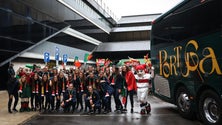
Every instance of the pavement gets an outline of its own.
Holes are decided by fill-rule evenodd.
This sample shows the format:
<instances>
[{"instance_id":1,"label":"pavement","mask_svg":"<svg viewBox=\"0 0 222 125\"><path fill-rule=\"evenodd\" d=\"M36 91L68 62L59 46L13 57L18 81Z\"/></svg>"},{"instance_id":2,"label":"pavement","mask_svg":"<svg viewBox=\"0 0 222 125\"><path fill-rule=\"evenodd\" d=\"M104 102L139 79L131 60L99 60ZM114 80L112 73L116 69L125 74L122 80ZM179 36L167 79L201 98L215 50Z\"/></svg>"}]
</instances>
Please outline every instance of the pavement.
<instances>
[{"instance_id":1,"label":"pavement","mask_svg":"<svg viewBox=\"0 0 222 125\"><path fill-rule=\"evenodd\" d=\"M121 113L111 112L107 114L96 114L88 115L87 113L79 112L77 111L73 113L56 112L48 112L42 113L22 124L23 125L55 125L109 125L114 125L112 124L121 125L201 125L203 124L196 120L189 120L185 119L180 116L176 106L169 103L163 101L153 96L149 96L148 99L151 105L151 113L149 114L142 115L138 112L140 112L139 102L135 101L137 100L136 96L134 96L134 113L130 113L130 108L129 102L127 107L128 111L124 113ZM114 108L114 102L112 99L112 108Z\"/></svg>"},{"instance_id":2,"label":"pavement","mask_svg":"<svg viewBox=\"0 0 222 125\"><path fill-rule=\"evenodd\" d=\"M3 125L17 125L22 124L32 118L39 114L39 112L13 112L12 114L8 113L7 104L8 106L8 95L7 91L0 91L0 124ZM20 108L20 98L17 106L16 109L19 110ZM14 104L14 100L13 98L13 103L11 104Z\"/></svg>"},{"instance_id":3,"label":"pavement","mask_svg":"<svg viewBox=\"0 0 222 125\"><path fill-rule=\"evenodd\" d=\"M76 124L87 125L91 124L98 125L113 125L114 123L128 125L142 124L157 125L193 125L201 125L203 124L198 121L194 120L195 121L185 119L180 116L179 114L176 106L165 102L153 96L149 96L149 99L148 99L151 104L151 109L152 109L150 114L142 115L138 112L140 111L139 104L136 100L137 100L135 95L134 99L134 103L135 105L133 114L128 111L125 113L117 114L119 113L112 112L108 114L101 114L89 115L82 112L83 113L76 111L78 112L73 113L55 112L42 113L36 112L30 111L32 112L13 112L12 114L8 113L7 107L8 99L8 95L7 91L0 91L0 125L39 125L39 124L43 125L47 125L51 124L56 125L62 125L60 124L67 125ZM20 108L20 100L17 106L17 110L21 109ZM127 109L129 110L130 109L130 105L128 103ZM112 102L112 107L114 107L114 105Z\"/></svg>"}]
</instances>

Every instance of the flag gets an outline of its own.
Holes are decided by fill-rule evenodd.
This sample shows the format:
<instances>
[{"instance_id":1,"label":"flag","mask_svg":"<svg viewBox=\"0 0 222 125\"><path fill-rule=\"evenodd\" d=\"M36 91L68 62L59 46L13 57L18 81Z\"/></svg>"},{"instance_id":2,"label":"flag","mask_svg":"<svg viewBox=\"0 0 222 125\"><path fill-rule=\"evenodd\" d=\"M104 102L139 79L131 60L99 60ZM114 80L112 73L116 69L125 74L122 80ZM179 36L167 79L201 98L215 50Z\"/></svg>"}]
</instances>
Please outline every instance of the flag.
<instances>
[{"instance_id":1,"label":"flag","mask_svg":"<svg viewBox=\"0 0 222 125\"><path fill-rule=\"evenodd\" d=\"M149 55L147 53L144 57L145 63L148 67L151 67L152 66L151 61L149 58Z\"/></svg>"},{"instance_id":2,"label":"flag","mask_svg":"<svg viewBox=\"0 0 222 125\"><path fill-rule=\"evenodd\" d=\"M64 62L62 62L62 67L64 71L66 69L65 66Z\"/></svg>"},{"instance_id":3,"label":"flag","mask_svg":"<svg viewBox=\"0 0 222 125\"><path fill-rule=\"evenodd\" d=\"M75 66L79 68L81 65L81 64L78 59L78 56L75 56L74 63Z\"/></svg>"},{"instance_id":4,"label":"flag","mask_svg":"<svg viewBox=\"0 0 222 125\"><path fill-rule=\"evenodd\" d=\"M91 54L86 53L84 57L84 62L86 62L92 58L94 56Z\"/></svg>"},{"instance_id":5,"label":"flag","mask_svg":"<svg viewBox=\"0 0 222 125\"><path fill-rule=\"evenodd\" d=\"M111 61L107 58L104 63L104 66L108 67L111 63Z\"/></svg>"},{"instance_id":6,"label":"flag","mask_svg":"<svg viewBox=\"0 0 222 125\"><path fill-rule=\"evenodd\" d=\"M96 65L99 66L104 66L105 62L105 59L96 59Z\"/></svg>"},{"instance_id":7,"label":"flag","mask_svg":"<svg viewBox=\"0 0 222 125\"><path fill-rule=\"evenodd\" d=\"M89 54L87 59L90 60L92 59L93 55L91 54Z\"/></svg>"}]
</instances>

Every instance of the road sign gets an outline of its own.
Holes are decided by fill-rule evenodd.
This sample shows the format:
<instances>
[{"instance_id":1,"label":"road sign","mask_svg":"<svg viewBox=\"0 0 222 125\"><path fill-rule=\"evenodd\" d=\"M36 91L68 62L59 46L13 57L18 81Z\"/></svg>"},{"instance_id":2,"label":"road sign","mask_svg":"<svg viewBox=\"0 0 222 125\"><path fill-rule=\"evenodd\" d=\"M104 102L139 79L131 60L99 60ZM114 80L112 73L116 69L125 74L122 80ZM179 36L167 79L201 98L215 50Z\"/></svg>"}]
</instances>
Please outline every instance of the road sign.
<instances>
[{"instance_id":1,"label":"road sign","mask_svg":"<svg viewBox=\"0 0 222 125\"><path fill-rule=\"evenodd\" d=\"M66 63L67 63L68 56L69 55L65 54L63 56L63 62Z\"/></svg>"},{"instance_id":2,"label":"road sign","mask_svg":"<svg viewBox=\"0 0 222 125\"><path fill-rule=\"evenodd\" d=\"M44 62L49 62L50 60L50 54L47 52L45 52L44 55Z\"/></svg>"},{"instance_id":3,"label":"road sign","mask_svg":"<svg viewBox=\"0 0 222 125\"><path fill-rule=\"evenodd\" d=\"M59 48L57 46L55 49L55 60L59 60Z\"/></svg>"}]
</instances>

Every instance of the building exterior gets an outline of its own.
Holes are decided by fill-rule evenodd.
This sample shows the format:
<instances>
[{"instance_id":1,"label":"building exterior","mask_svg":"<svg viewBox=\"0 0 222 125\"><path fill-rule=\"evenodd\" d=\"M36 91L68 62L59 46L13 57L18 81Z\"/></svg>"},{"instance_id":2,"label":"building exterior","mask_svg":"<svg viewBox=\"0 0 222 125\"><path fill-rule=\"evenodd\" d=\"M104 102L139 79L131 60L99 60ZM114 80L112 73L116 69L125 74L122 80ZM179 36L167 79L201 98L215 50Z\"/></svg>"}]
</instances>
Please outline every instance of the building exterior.
<instances>
[{"instance_id":1,"label":"building exterior","mask_svg":"<svg viewBox=\"0 0 222 125\"><path fill-rule=\"evenodd\" d=\"M10 62L21 64L22 63L31 63L36 62L40 64L44 64L43 57L44 52L49 52L51 60L54 60L55 52L55 47L60 47L60 57L64 54L68 54L68 62L72 63L74 56L78 56L81 62L83 59L85 53L92 53L94 58L100 58L121 59L121 58L142 56L149 52L149 34L151 21L161 14L145 15L122 17L119 21L116 17L100 0L25 0L2 0L0 4L0 38L2 45L0 48L0 89L6 89L7 73L7 69Z\"/></svg>"}]
</instances>

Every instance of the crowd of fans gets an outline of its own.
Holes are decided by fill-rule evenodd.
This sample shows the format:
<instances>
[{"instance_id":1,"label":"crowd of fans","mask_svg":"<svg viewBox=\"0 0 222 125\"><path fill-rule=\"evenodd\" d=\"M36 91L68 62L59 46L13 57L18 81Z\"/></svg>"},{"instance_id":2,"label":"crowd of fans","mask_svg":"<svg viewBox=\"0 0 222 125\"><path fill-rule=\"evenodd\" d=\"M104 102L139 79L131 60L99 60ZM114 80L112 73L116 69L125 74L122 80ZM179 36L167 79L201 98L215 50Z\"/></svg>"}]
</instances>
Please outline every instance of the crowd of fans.
<instances>
[{"instance_id":1,"label":"crowd of fans","mask_svg":"<svg viewBox=\"0 0 222 125\"><path fill-rule=\"evenodd\" d=\"M98 67L89 66L85 69L78 68L66 70L64 69L59 71L56 67L50 69L46 66L42 69L39 67L34 65L32 71L27 68L20 68L15 72L13 68L13 64L10 64L8 71L9 76L8 87L9 98L8 107L8 112L12 114L12 111L17 112L19 111L16 108L19 98L21 102L20 112L29 111L52 112L57 112L61 110L61 109L65 112L73 112L77 111L81 112L94 113L108 113L112 111L111 102L111 96L115 97L114 98L115 105L114 112L120 112L127 111L127 97L129 93L131 105L131 113L133 113L134 102L133 101L133 95L137 88L136 87L135 77L132 74L130 67L126 66L119 67L115 66L107 67L96 66ZM11 108L13 96L15 99L13 108ZM126 97L126 100L123 102L121 98L121 95Z\"/></svg>"}]
</instances>

